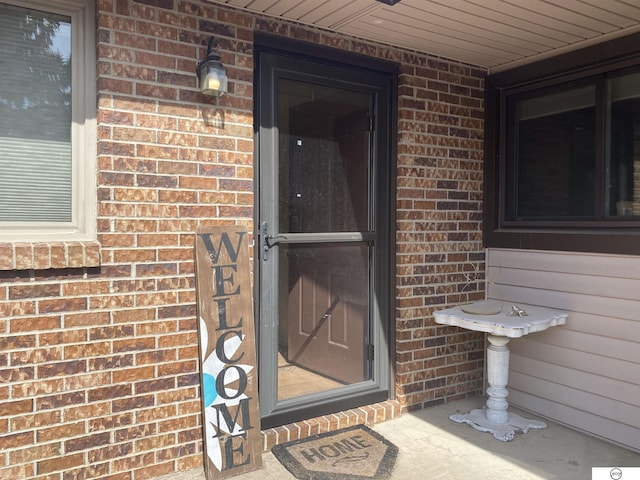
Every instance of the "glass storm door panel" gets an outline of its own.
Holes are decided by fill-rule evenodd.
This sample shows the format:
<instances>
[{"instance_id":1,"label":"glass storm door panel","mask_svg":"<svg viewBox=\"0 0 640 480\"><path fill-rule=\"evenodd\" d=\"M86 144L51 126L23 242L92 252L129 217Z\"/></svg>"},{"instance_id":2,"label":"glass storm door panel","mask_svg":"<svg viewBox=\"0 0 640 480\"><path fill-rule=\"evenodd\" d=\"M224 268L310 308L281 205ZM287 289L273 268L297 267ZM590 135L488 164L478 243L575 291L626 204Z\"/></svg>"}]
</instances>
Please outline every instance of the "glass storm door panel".
<instances>
[{"instance_id":1,"label":"glass storm door panel","mask_svg":"<svg viewBox=\"0 0 640 480\"><path fill-rule=\"evenodd\" d=\"M270 80L261 83L260 180L259 316L260 320L260 400L263 417L272 417L271 425L305 417L305 412L319 412L341 398L353 398L364 392L383 391L382 373L375 361L376 342L382 343L379 289L376 278L385 244L379 234L380 214L374 187L379 170L376 164L374 119L380 96L375 87L351 84L352 73L337 69L328 77L327 67L317 67L319 75L307 66L304 72L296 71L296 61L264 54L260 71Z\"/></svg>"},{"instance_id":2,"label":"glass storm door panel","mask_svg":"<svg viewBox=\"0 0 640 480\"><path fill-rule=\"evenodd\" d=\"M369 343L370 289L369 243L363 239L353 242L353 234L366 236L369 231L369 176L370 150L369 119L372 115L372 95L297 81L283 79L278 82L278 114L279 149L278 153L279 197L277 208L280 240L285 242L279 252L278 274L280 335L278 345L281 366L278 370L278 399L286 399L368 380L369 370L365 357L365 351ZM346 232L352 232L349 238L340 239Z\"/></svg>"},{"instance_id":3,"label":"glass storm door panel","mask_svg":"<svg viewBox=\"0 0 640 480\"><path fill-rule=\"evenodd\" d=\"M281 365L278 374L278 399L284 399L322 391L367 380L369 376L369 369L365 357L365 350L368 343L369 324L369 249L366 244L347 245L331 244L287 246L283 253L286 258L282 263L280 284L288 290L280 311L282 335L279 339L279 352Z\"/></svg>"}]
</instances>

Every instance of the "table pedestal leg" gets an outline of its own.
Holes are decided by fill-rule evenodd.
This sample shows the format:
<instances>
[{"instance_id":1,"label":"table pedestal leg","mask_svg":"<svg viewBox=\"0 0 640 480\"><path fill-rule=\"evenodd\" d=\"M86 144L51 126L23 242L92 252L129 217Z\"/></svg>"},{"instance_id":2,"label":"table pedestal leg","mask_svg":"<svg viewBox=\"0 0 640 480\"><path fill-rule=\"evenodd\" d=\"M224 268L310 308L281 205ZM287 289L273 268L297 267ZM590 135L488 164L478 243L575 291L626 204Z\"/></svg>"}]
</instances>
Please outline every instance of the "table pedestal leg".
<instances>
[{"instance_id":1,"label":"table pedestal leg","mask_svg":"<svg viewBox=\"0 0 640 480\"><path fill-rule=\"evenodd\" d=\"M489 346L487 350L487 374L489 386L487 390L488 398L485 408L473 410L466 414L455 414L448 417L453 421L459 423L466 423L480 431L493 433L494 437L501 441L509 441L514 439L516 433L525 433L531 428L545 428L546 424L540 421L527 419L507 411L508 403L506 399L508 395L507 385L508 381L509 358L508 337L488 335Z\"/></svg>"}]
</instances>

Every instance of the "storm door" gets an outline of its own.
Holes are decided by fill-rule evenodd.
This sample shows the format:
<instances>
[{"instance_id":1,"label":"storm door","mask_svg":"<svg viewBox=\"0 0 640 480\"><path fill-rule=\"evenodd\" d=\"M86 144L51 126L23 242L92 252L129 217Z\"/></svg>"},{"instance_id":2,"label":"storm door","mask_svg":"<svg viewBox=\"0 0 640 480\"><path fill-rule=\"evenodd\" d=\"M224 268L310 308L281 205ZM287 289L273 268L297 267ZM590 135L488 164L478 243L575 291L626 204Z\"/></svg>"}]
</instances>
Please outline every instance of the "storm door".
<instances>
[{"instance_id":1,"label":"storm door","mask_svg":"<svg viewBox=\"0 0 640 480\"><path fill-rule=\"evenodd\" d=\"M388 398L389 248L390 229L389 220L389 105L391 77L272 53L260 53L259 58L259 219L259 239L257 243L258 279L259 355L260 402L264 426L271 426Z\"/></svg>"}]
</instances>

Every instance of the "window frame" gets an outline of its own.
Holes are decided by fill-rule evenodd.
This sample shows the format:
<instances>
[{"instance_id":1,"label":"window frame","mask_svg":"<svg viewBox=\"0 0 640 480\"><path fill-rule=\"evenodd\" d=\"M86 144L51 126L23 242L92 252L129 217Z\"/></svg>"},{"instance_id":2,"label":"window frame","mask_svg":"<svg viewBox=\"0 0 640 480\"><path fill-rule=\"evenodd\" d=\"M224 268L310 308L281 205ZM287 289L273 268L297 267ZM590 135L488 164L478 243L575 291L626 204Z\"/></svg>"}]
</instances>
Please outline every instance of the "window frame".
<instances>
[{"instance_id":1,"label":"window frame","mask_svg":"<svg viewBox=\"0 0 640 480\"><path fill-rule=\"evenodd\" d=\"M602 109L606 107L604 81L620 74L640 69L640 58L637 47L640 37L640 33L628 36L512 69L488 75L486 83L485 140L485 166L484 243L487 248L513 248L604 253L640 254L640 218L622 219L611 217L594 220L521 220L507 218L508 186L507 164L514 159L509 153L508 123L514 119L509 117L508 100L510 96L520 95L540 89L577 85L590 79L595 79L597 90L596 167L602 180L606 157L605 144L606 113ZM596 193L599 204L595 213L601 213L604 205L602 186Z\"/></svg>"},{"instance_id":2,"label":"window frame","mask_svg":"<svg viewBox=\"0 0 640 480\"><path fill-rule=\"evenodd\" d=\"M72 172L71 183L72 209L70 222L0 222L0 242L75 242L92 241L96 239L97 203L96 167L97 163L97 135L96 118L97 112L96 79L96 60L95 5L93 1L77 0L0 0L3 3L50 13L65 15L71 18L71 49L72 53L71 72L72 89L71 130Z\"/></svg>"}]
</instances>

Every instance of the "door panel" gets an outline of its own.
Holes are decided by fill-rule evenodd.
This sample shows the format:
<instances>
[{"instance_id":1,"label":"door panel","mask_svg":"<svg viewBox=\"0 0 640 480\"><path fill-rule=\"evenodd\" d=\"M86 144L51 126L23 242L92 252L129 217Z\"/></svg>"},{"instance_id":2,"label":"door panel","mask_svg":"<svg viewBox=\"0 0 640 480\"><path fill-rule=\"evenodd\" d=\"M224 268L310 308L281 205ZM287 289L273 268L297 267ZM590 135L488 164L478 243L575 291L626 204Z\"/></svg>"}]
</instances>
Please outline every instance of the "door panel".
<instances>
[{"instance_id":1,"label":"door panel","mask_svg":"<svg viewBox=\"0 0 640 480\"><path fill-rule=\"evenodd\" d=\"M290 398L297 393L285 375L293 365L336 382L329 384L330 388L364 381L369 368L364 353L368 343L370 286L368 245L363 247L329 243L325 236L345 232L369 232L370 178L370 144L369 119L372 115L373 97L369 94L283 78L278 84L278 129L280 141L278 165L280 184L279 204L275 208L279 221L279 235L288 238L286 256L280 246L280 277L278 298L289 305L281 309L278 349L289 368L278 376L279 398ZM293 234L305 234L313 241L313 245L297 245ZM316 393L325 390L327 385L319 382ZM361 304L352 302L359 297Z\"/></svg>"},{"instance_id":2,"label":"door panel","mask_svg":"<svg viewBox=\"0 0 640 480\"><path fill-rule=\"evenodd\" d=\"M376 359L371 354L374 348L386 353L389 292L389 216L388 133L375 118L389 112L389 77L278 55L266 52L260 56L259 204L260 246L258 283L260 330L260 401L264 426L284 419L288 421L332 409L335 402L354 403L383 400L388 393L388 358Z\"/></svg>"},{"instance_id":3,"label":"door panel","mask_svg":"<svg viewBox=\"0 0 640 480\"><path fill-rule=\"evenodd\" d=\"M289 252L291 260L288 319L288 361L343 384L360 382L366 379L368 370L365 360L365 352L368 341L369 289L368 246L339 247L332 245L319 248L302 247Z\"/></svg>"},{"instance_id":4,"label":"door panel","mask_svg":"<svg viewBox=\"0 0 640 480\"><path fill-rule=\"evenodd\" d=\"M279 129L280 133L289 132L288 150L280 154L280 169L289 171L288 186L288 204L280 206L280 232L303 233L325 233L367 230L369 206L369 122L372 100L370 95L285 80L279 90L287 92L281 102L288 103L291 91L314 100L293 104ZM363 381L367 370L364 353L368 339L369 301L368 252L359 248L330 245L313 247L305 246L289 250L289 298L287 340L280 339L281 354L285 350L287 361L345 384ZM357 305L350 298L360 298L363 304Z\"/></svg>"},{"instance_id":5,"label":"door panel","mask_svg":"<svg viewBox=\"0 0 640 480\"><path fill-rule=\"evenodd\" d=\"M352 94L348 104L337 104L335 98L347 93L325 88L324 95L331 96L331 100L321 99L292 106L284 119L289 125L279 125L280 132L289 131L288 149L280 152L280 171L289 171L287 201L281 201L280 232L307 233L368 230L370 138L369 127L372 100L370 95ZM290 89L293 82L287 80L281 88ZM313 89L307 94L315 96L317 87L307 87ZM289 98L283 98L283 102L287 102Z\"/></svg>"}]
</instances>

